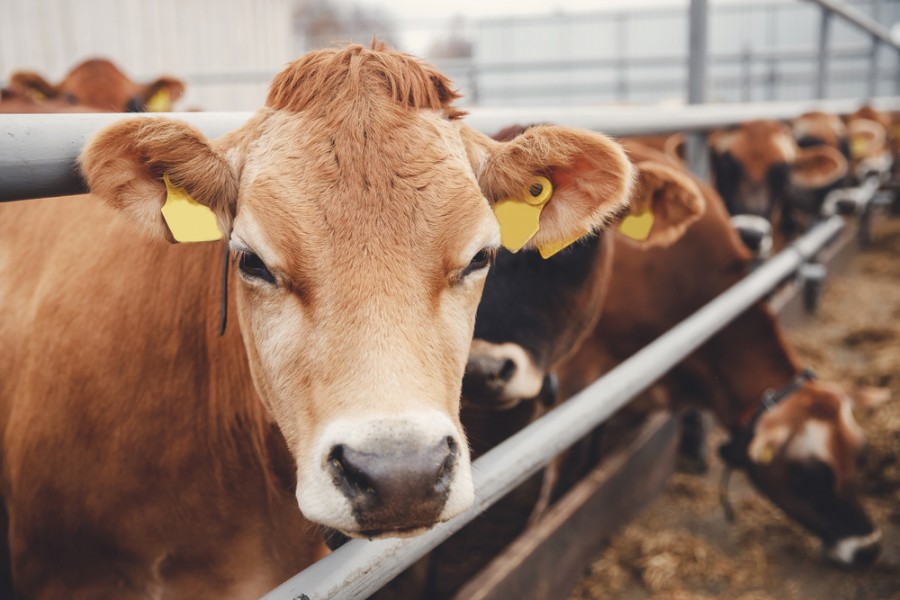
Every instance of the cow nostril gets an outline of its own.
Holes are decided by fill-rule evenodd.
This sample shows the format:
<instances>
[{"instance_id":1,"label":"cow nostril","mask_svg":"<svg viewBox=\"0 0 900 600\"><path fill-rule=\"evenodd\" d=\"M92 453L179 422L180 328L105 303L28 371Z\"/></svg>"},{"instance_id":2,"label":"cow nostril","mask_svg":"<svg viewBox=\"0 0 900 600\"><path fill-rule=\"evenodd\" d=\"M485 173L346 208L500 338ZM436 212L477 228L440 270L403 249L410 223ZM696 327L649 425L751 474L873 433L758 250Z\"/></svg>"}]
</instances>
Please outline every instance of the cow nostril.
<instances>
[{"instance_id":1,"label":"cow nostril","mask_svg":"<svg viewBox=\"0 0 900 600\"><path fill-rule=\"evenodd\" d=\"M447 448L447 452L438 470L435 485L435 490L443 490L449 487L458 457L458 444L451 436L447 436L444 440Z\"/></svg>"},{"instance_id":2,"label":"cow nostril","mask_svg":"<svg viewBox=\"0 0 900 600\"><path fill-rule=\"evenodd\" d=\"M327 463L333 479L348 497L352 498L364 494L371 495L375 494L372 483L365 475L358 465L356 465L346 456L345 447L339 444L333 447L328 456Z\"/></svg>"},{"instance_id":3,"label":"cow nostril","mask_svg":"<svg viewBox=\"0 0 900 600\"><path fill-rule=\"evenodd\" d=\"M517 370L515 362L511 359L505 359L498 373L498 376L502 381L507 382L511 380Z\"/></svg>"}]
</instances>

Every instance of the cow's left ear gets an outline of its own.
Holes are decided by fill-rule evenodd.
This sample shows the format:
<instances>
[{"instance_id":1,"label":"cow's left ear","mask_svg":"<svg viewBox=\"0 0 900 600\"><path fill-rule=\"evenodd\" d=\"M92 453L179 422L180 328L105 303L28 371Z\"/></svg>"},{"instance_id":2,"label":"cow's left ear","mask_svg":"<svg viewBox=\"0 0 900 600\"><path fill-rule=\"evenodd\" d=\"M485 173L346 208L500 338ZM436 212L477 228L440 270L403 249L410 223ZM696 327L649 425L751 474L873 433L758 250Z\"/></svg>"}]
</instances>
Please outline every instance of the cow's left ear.
<instances>
[{"instance_id":1,"label":"cow's left ear","mask_svg":"<svg viewBox=\"0 0 900 600\"><path fill-rule=\"evenodd\" d=\"M672 167L656 161L643 161L637 164L638 172L638 185L632 197L630 214L620 224L620 232L627 237L639 242L646 247L666 247L678 241L690 225L704 214L707 204L698 185L687 175Z\"/></svg>"},{"instance_id":2,"label":"cow's left ear","mask_svg":"<svg viewBox=\"0 0 900 600\"><path fill-rule=\"evenodd\" d=\"M56 87L45 80L42 76L35 72L27 71L17 71L10 76L9 87L15 91L22 93L37 102L57 97L60 94Z\"/></svg>"},{"instance_id":3,"label":"cow's left ear","mask_svg":"<svg viewBox=\"0 0 900 600\"><path fill-rule=\"evenodd\" d=\"M186 86L181 80L171 77L161 77L155 81L144 86L140 93L141 100L147 111L152 112L170 112L175 102L183 95Z\"/></svg>"},{"instance_id":4,"label":"cow's left ear","mask_svg":"<svg viewBox=\"0 0 900 600\"><path fill-rule=\"evenodd\" d=\"M798 149L795 160L791 166L790 180L795 187L806 189L820 189L832 185L846 176L848 169L848 164L846 159L840 151L832 147L824 145Z\"/></svg>"},{"instance_id":5,"label":"cow's left ear","mask_svg":"<svg viewBox=\"0 0 900 600\"><path fill-rule=\"evenodd\" d=\"M498 142L462 124L461 131L468 155L483 194L493 206L505 201L521 199L523 204L540 205L530 216L537 217L536 230L531 237L521 235L522 247L539 248L546 257L580 238L611 223L615 216L627 208L635 171L620 144L601 134L585 130L549 125L533 126L509 142ZM550 191L542 182L550 183ZM501 221L501 236L505 225ZM530 191L534 198L525 197Z\"/></svg>"},{"instance_id":6,"label":"cow's left ear","mask_svg":"<svg viewBox=\"0 0 900 600\"><path fill-rule=\"evenodd\" d=\"M213 144L197 129L182 121L160 117L121 120L103 129L92 138L80 156L81 169L92 193L110 206L122 212L151 236L170 241L207 241L229 236L236 207L239 181L236 170L226 158L224 149ZM164 205L174 206L174 212L163 210Z\"/></svg>"}]
</instances>

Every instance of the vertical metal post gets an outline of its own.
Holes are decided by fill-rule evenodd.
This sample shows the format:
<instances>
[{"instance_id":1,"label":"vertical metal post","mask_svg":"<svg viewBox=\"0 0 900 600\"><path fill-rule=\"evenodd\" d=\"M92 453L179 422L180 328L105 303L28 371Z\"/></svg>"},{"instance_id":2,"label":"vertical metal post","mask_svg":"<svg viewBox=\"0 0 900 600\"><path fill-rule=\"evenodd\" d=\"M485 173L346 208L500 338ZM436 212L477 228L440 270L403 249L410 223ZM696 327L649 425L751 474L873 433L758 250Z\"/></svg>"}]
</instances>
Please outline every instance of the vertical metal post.
<instances>
[{"instance_id":1,"label":"vertical metal post","mask_svg":"<svg viewBox=\"0 0 900 600\"><path fill-rule=\"evenodd\" d=\"M615 27L616 45L618 50L618 54L616 64L616 97L618 101L623 102L628 101L627 69L626 49L627 39L626 41L627 19L628 13L624 12L616 13L613 22Z\"/></svg>"},{"instance_id":2,"label":"vertical metal post","mask_svg":"<svg viewBox=\"0 0 900 600\"><path fill-rule=\"evenodd\" d=\"M873 98L877 96L878 77L878 62L880 46L880 41L878 37L873 35L871 38L871 43L869 69L867 87L867 94L869 98ZM874 0L873 5L873 17L876 22L881 22L882 6L881 0Z\"/></svg>"},{"instance_id":3,"label":"vertical metal post","mask_svg":"<svg viewBox=\"0 0 900 600\"><path fill-rule=\"evenodd\" d=\"M750 45L748 44L744 46L741 57L741 102L752 102L752 51Z\"/></svg>"},{"instance_id":4,"label":"vertical metal post","mask_svg":"<svg viewBox=\"0 0 900 600\"><path fill-rule=\"evenodd\" d=\"M704 104L706 100L708 46L707 41L708 17L708 0L691 0L689 10L689 43L688 66L688 104ZM694 174L703 179L708 179L709 173L708 147L705 133L697 132L686 135L686 164Z\"/></svg>"},{"instance_id":5,"label":"vertical metal post","mask_svg":"<svg viewBox=\"0 0 900 600\"><path fill-rule=\"evenodd\" d=\"M832 15L830 10L823 8L821 15L818 50L817 75L815 89L815 98L820 99L824 99L826 95L827 63L828 42L830 30L830 23Z\"/></svg>"}]
</instances>

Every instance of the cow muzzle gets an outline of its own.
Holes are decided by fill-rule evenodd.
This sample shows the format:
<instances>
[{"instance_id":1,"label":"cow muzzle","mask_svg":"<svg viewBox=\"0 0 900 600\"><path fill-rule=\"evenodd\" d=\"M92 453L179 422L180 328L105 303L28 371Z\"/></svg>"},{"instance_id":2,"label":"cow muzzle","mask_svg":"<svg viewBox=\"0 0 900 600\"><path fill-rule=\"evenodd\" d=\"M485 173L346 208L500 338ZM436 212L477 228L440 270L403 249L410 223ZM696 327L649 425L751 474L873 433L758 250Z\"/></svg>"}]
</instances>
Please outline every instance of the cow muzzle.
<instances>
[{"instance_id":1,"label":"cow muzzle","mask_svg":"<svg viewBox=\"0 0 900 600\"><path fill-rule=\"evenodd\" d=\"M826 553L828 557L838 563L848 566L868 566L874 562L880 553L882 535L880 530L876 529L867 535L846 537L826 547Z\"/></svg>"},{"instance_id":2,"label":"cow muzzle","mask_svg":"<svg viewBox=\"0 0 900 600\"><path fill-rule=\"evenodd\" d=\"M315 469L299 469L297 497L301 510L307 518L337 530L348 536L369 538L415 535L458 514L470 506L474 498L468 450L452 422L440 413L417 415L409 418L366 421L343 421L329 426L317 445L317 455L323 457Z\"/></svg>"},{"instance_id":3,"label":"cow muzzle","mask_svg":"<svg viewBox=\"0 0 900 600\"><path fill-rule=\"evenodd\" d=\"M528 352L516 343L501 343L497 344L476 339L472 344L463 380L463 396L466 403L488 408L507 409L512 407L522 400L538 397L544 384L545 374L535 363Z\"/></svg>"}]
</instances>

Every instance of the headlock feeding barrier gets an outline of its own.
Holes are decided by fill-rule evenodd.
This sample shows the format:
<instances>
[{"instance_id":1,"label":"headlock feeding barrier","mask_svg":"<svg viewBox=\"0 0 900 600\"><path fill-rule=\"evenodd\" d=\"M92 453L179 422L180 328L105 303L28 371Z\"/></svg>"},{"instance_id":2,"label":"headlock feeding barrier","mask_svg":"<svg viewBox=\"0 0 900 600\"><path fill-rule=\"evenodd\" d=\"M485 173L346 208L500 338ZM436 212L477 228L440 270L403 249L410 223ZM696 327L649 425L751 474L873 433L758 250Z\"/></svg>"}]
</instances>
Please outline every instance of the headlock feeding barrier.
<instances>
[{"instance_id":1,"label":"headlock feeding barrier","mask_svg":"<svg viewBox=\"0 0 900 600\"><path fill-rule=\"evenodd\" d=\"M352 540L266 595L267 600L334 600L367 597L453 534L602 423L743 312L799 272L845 230L846 220L838 214L827 214L811 230L704 307L575 396L473 462L475 503L468 511L422 535L408 539ZM661 107L471 109L468 124L489 134L509 125L548 122L593 129L617 136L688 132L697 134L755 119L789 119L814 108L839 114L853 112L862 102L845 100L733 104L704 104L702 93L690 99L698 103L680 107ZM77 167L77 155L91 135L104 126L123 119L149 118L144 115L94 114L0 115L0 201L21 200L86 192ZM168 116L191 122L211 138L243 125L250 113L181 113ZM828 21L835 14L870 33L874 44L897 46L881 27L834 0L818 0ZM879 187L871 178L857 188L842 191L845 197L852 197L858 214L865 214ZM871 99L867 102L882 110L900 110L900 97ZM694 0L693 5L705 7L705 0ZM700 65L704 47L697 46ZM697 84L702 88L702 73Z\"/></svg>"}]
</instances>

